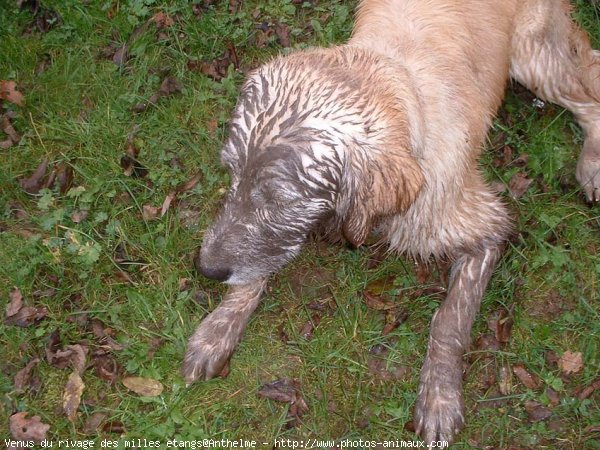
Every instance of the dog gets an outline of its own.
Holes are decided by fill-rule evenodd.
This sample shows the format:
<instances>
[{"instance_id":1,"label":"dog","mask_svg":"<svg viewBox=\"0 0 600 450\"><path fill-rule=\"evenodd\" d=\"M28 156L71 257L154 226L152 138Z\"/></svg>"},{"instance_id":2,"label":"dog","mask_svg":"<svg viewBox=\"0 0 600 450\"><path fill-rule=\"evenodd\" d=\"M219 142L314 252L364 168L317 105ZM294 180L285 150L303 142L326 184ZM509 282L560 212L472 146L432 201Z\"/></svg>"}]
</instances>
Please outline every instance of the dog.
<instances>
[{"instance_id":1,"label":"dog","mask_svg":"<svg viewBox=\"0 0 600 450\"><path fill-rule=\"evenodd\" d=\"M589 201L600 202L600 52L592 50L588 37L571 21L571 4L563 0L363 0L358 7L352 37L346 44L329 48L314 48L275 58L249 75L231 119L230 134L220 157L231 173L231 187L222 210L205 234L195 266L204 275L231 285L220 305L205 318L189 341L182 372L188 383L217 376L236 348L269 277L296 256L310 233L319 227L342 234L353 246L360 246L372 232L392 250L422 260L445 257L453 261L447 297L432 319L427 354L422 368L414 416L416 432L426 441L452 441L465 423L462 387L462 356L469 349L471 329L484 292L510 232L511 222L503 203L484 181L477 163L488 131L503 98L508 79L514 79L534 92L538 97L570 109L585 133L583 147L575 173Z\"/></svg>"}]
</instances>

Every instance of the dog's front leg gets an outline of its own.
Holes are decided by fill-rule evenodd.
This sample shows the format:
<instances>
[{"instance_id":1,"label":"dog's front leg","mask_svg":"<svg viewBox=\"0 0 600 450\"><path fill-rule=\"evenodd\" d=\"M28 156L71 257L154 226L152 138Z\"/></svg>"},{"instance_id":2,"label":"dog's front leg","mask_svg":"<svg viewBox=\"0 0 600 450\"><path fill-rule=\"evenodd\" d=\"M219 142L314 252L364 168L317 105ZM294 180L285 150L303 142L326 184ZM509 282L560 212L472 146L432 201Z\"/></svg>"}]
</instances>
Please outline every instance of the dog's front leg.
<instances>
[{"instance_id":1,"label":"dog's front leg","mask_svg":"<svg viewBox=\"0 0 600 450\"><path fill-rule=\"evenodd\" d=\"M452 442L453 438L464 426L464 408L462 388L462 358L470 343L470 332L481 302L482 296L503 249L499 247L487 249L478 254L465 254L453 264L448 295L441 307L433 316L427 355L421 373L419 390L415 410L415 424L416 430L428 445L432 441L445 441Z\"/></svg>"},{"instance_id":2,"label":"dog's front leg","mask_svg":"<svg viewBox=\"0 0 600 450\"><path fill-rule=\"evenodd\" d=\"M217 308L206 317L189 340L183 366L183 376L188 384L198 380L207 380L219 375L234 351L242 336L251 315L258 305L266 283L266 279L245 285L231 287Z\"/></svg>"}]
</instances>

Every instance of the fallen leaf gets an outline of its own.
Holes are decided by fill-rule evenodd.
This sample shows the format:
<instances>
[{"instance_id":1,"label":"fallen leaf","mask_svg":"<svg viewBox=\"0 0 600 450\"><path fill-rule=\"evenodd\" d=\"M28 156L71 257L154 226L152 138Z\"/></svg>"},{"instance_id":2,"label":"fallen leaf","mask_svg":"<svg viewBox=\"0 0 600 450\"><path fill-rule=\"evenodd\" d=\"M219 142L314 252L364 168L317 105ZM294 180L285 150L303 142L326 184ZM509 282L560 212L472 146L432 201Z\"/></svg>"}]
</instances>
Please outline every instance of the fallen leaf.
<instances>
[{"instance_id":1,"label":"fallen leaf","mask_svg":"<svg viewBox=\"0 0 600 450\"><path fill-rule=\"evenodd\" d=\"M565 351L558 361L558 367L567 375L578 372L582 369L583 365L582 352L577 352Z\"/></svg>"},{"instance_id":2,"label":"fallen leaf","mask_svg":"<svg viewBox=\"0 0 600 450\"><path fill-rule=\"evenodd\" d=\"M5 319L5 324L19 327L23 328L28 327L38 322L47 316L48 312L47 308L43 307L39 307L25 306L20 309L17 313Z\"/></svg>"},{"instance_id":3,"label":"fallen leaf","mask_svg":"<svg viewBox=\"0 0 600 450\"><path fill-rule=\"evenodd\" d=\"M159 89L159 91L162 96L169 96L178 93L182 92L182 86L180 82L175 78L171 76L166 76L163 80Z\"/></svg>"},{"instance_id":4,"label":"fallen leaf","mask_svg":"<svg viewBox=\"0 0 600 450\"><path fill-rule=\"evenodd\" d=\"M578 395L578 400L583 400L590 397L593 392L599 389L600 389L600 379L597 379L589 385L582 390Z\"/></svg>"},{"instance_id":5,"label":"fallen leaf","mask_svg":"<svg viewBox=\"0 0 600 450\"><path fill-rule=\"evenodd\" d=\"M498 386L501 394L506 396L512 392L512 379L509 366L502 365L498 372Z\"/></svg>"},{"instance_id":6,"label":"fallen leaf","mask_svg":"<svg viewBox=\"0 0 600 450\"><path fill-rule=\"evenodd\" d=\"M388 365L385 359L371 355L368 359L367 364L370 374L385 382L405 380L410 376L411 370L409 366Z\"/></svg>"},{"instance_id":7,"label":"fallen leaf","mask_svg":"<svg viewBox=\"0 0 600 450\"><path fill-rule=\"evenodd\" d=\"M545 391L546 394L550 402L550 403L553 407L557 406L560 402L560 397L558 393L548 386Z\"/></svg>"},{"instance_id":8,"label":"fallen leaf","mask_svg":"<svg viewBox=\"0 0 600 450\"><path fill-rule=\"evenodd\" d=\"M87 418L83 427L83 433L86 435L96 435L101 423L106 419L108 415L102 412L94 412Z\"/></svg>"},{"instance_id":9,"label":"fallen leaf","mask_svg":"<svg viewBox=\"0 0 600 450\"><path fill-rule=\"evenodd\" d=\"M157 219L159 215L159 208L148 204L146 204L142 206L142 216L145 221L149 221Z\"/></svg>"},{"instance_id":10,"label":"fallen leaf","mask_svg":"<svg viewBox=\"0 0 600 450\"><path fill-rule=\"evenodd\" d=\"M229 0L229 10L231 14L235 14L239 9L242 2L242 0Z\"/></svg>"},{"instance_id":11,"label":"fallen leaf","mask_svg":"<svg viewBox=\"0 0 600 450\"><path fill-rule=\"evenodd\" d=\"M289 403L289 407L287 416L288 422L288 426L296 426L299 422L302 415L308 411L308 407L300 390L300 384L298 380L292 380L285 378L262 385L257 392L258 396L282 403Z\"/></svg>"},{"instance_id":12,"label":"fallen leaf","mask_svg":"<svg viewBox=\"0 0 600 450\"><path fill-rule=\"evenodd\" d=\"M311 317L302 327L299 333L301 337L307 340L312 339L314 330L319 324L321 320L320 314L314 313Z\"/></svg>"},{"instance_id":13,"label":"fallen leaf","mask_svg":"<svg viewBox=\"0 0 600 450\"><path fill-rule=\"evenodd\" d=\"M18 287L14 287L11 291L9 295L9 302L6 307L6 316L8 317L13 316L18 313L18 312L23 306L23 297L21 292Z\"/></svg>"},{"instance_id":14,"label":"fallen leaf","mask_svg":"<svg viewBox=\"0 0 600 450\"><path fill-rule=\"evenodd\" d=\"M80 344L68 345L61 349L59 349L60 343L60 333L57 328L50 336L46 349L46 358L49 364L56 368L63 369L70 365L72 366L74 370L80 374L82 374L85 369L88 350L88 346Z\"/></svg>"},{"instance_id":15,"label":"fallen leaf","mask_svg":"<svg viewBox=\"0 0 600 450\"><path fill-rule=\"evenodd\" d=\"M290 47L290 42L289 29L288 25L279 23L278 22L275 26L275 32L277 36L279 42L281 46L285 48Z\"/></svg>"},{"instance_id":16,"label":"fallen leaf","mask_svg":"<svg viewBox=\"0 0 600 450\"><path fill-rule=\"evenodd\" d=\"M37 168L31 176L19 180L21 187L28 193L33 194L37 194L44 186L44 179L49 162L48 158L44 158L44 159Z\"/></svg>"},{"instance_id":17,"label":"fallen leaf","mask_svg":"<svg viewBox=\"0 0 600 450\"><path fill-rule=\"evenodd\" d=\"M165 215L169 208L171 204L177 197L181 193L192 189L196 186L203 176L202 172L198 172L191 178L187 181L179 185L166 196L161 208L161 217Z\"/></svg>"},{"instance_id":18,"label":"fallen leaf","mask_svg":"<svg viewBox=\"0 0 600 450\"><path fill-rule=\"evenodd\" d=\"M382 336L385 336L389 334L407 320L408 314L405 310L391 310L386 312L385 320L385 324L382 332Z\"/></svg>"},{"instance_id":19,"label":"fallen leaf","mask_svg":"<svg viewBox=\"0 0 600 450\"><path fill-rule=\"evenodd\" d=\"M141 178L145 177L148 173L148 169L139 162L138 160L127 155L124 155L121 159L120 164L123 169L126 176L130 176L134 178Z\"/></svg>"},{"instance_id":20,"label":"fallen leaf","mask_svg":"<svg viewBox=\"0 0 600 450\"><path fill-rule=\"evenodd\" d=\"M476 342L475 348L479 352L494 352L500 350L500 344L494 335L487 333L479 336ZM483 357L491 357L492 355L487 354Z\"/></svg>"},{"instance_id":21,"label":"fallen leaf","mask_svg":"<svg viewBox=\"0 0 600 450\"><path fill-rule=\"evenodd\" d=\"M158 396L162 393L164 388L162 384L158 381L150 378L140 377L126 377L122 379L122 383L130 390L142 396L149 397L154 397Z\"/></svg>"},{"instance_id":22,"label":"fallen leaf","mask_svg":"<svg viewBox=\"0 0 600 450\"><path fill-rule=\"evenodd\" d=\"M197 71L207 76L215 81L219 81L227 75L229 66L233 64L235 70L239 69L239 61L237 56L237 52L234 45L230 43L227 48L222 57L214 59L211 61L189 61L187 65L188 69L193 71Z\"/></svg>"},{"instance_id":23,"label":"fallen leaf","mask_svg":"<svg viewBox=\"0 0 600 450\"><path fill-rule=\"evenodd\" d=\"M491 314L487 322L488 323L488 327L495 335L497 341L501 343L505 343L509 342L513 324L513 321L511 311L503 307Z\"/></svg>"},{"instance_id":24,"label":"fallen leaf","mask_svg":"<svg viewBox=\"0 0 600 450\"><path fill-rule=\"evenodd\" d=\"M174 21L172 17L167 14L163 12L159 12L155 14L154 15L151 19L156 25L158 29L162 29L171 27L174 23Z\"/></svg>"},{"instance_id":25,"label":"fallen leaf","mask_svg":"<svg viewBox=\"0 0 600 450\"><path fill-rule=\"evenodd\" d=\"M31 359L24 368L18 371L14 378L13 384L14 390L19 391L25 391L29 387L31 379L31 375L34 367L39 363L40 359L36 357Z\"/></svg>"},{"instance_id":26,"label":"fallen leaf","mask_svg":"<svg viewBox=\"0 0 600 450\"><path fill-rule=\"evenodd\" d=\"M590 425L583 430L584 434L600 433L600 425Z\"/></svg>"},{"instance_id":27,"label":"fallen leaf","mask_svg":"<svg viewBox=\"0 0 600 450\"><path fill-rule=\"evenodd\" d=\"M393 309L398 307L398 304L384 299L383 296L375 295L368 291L364 291L363 294L365 301L366 306L370 309L381 311L385 311Z\"/></svg>"},{"instance_id":28,"label":"fallen leaf","mask_svg":"<svg viewBox=\"0 0 600 450\"><path fill-rule=\"evenodd\" d=\"M74 175L73 169L71 166L61 162L58 166L56 170L57 176L56 174L60 193L64 194L69 191L73 183L73 179Z\"/></svg>"},{"instance_id":29,"label":"fallen leaf","mask_svg":"<svg viewBox=\"0 0 600 450\"><path fill-rule=\"evenodd\" d=\"M20 412L10 416L9 423L10 431L13 438L20 440L32 440L37 443L39 443L46 438L46 434L50 428L50 425L42 423L39 416L34 416L30 418L27 418L28 412Z\"/></svg>"},{"instance_id":30,"label":"fallen leaf","mask_svg":"<svg viewBox=\"0 0 600 450\"><path fill-rule=\"evenodd\" d=\"M104 323L100 320L94 317L90 322L91 331L97 339L99 344L103 346L107 347L113 350L119 351L124 349L124 346L115 341L114 337L114 333L109 328L105 327Z\"/></svg>"},{"instance_id":31,"label":"fallen leaf","mask_svg":"<svg viewBox=\"0 0 600 450\"><path fill-rule=\"evenodd\" d=\"M118 377L120 371L120 367L116 360L109 354L104 351L97 353L96 352L92 355L92 359L95 371L99 378L111 384L115 382Z\"/></svg>"},{"instance_id":32,"label":"fallen leaf","mask_svg":"<svg viewBox=\"0 0 600 450\"><path fill-rule=\"evenodd\" d=\"M177 192L176 191L172 191L168 193L168 194L165 198L161 207L160 212L161 217L165 215L169 208L172 202L175 198L177 194Z\"/></svg>"},{"instance_id":33,"label":"fallen leaf","mask_svg":"<svg viewBox=\"0 0 600 450\"><path fill-rule=\"evenodd\" d=\"M124 425L121 421L115 420L107 422L103 425L102 430L103 432L108 433L112 433L116 434L121 435L125 433L125 429Z\"/></svg>"},{"instance_id":34,"label":"fallen leaf","mask_svg":"<svg viewBox=\"0 0 600 450\"><path fill-rule=\"evenodd\" d=\"M11 122L11 117L10 113L7 113L2 116L0 124L0 128L9 138L4 141L0 142L0 148L6 149L12 147L10 146L20 143L21 137L16 131L13 126Z\"/></svg>"},{"instance_id":35,"label":"fallen leaf","mask_svg":"<svg viewBox=\"0 0 600 450\"><path fill-rule=\"evenodd\" d=\"M74 371L69 377L67 381L63 395L63 410L71 422L74 422L77 417L77 412L81 401L81 397L85 386L78 371Z\"/></svg>"},{"instance_id":36,"label":"fallen leaf","mask_svg":"<svg viewBox=\"0 0 600 450\"><path fill-rule=\"evenodd\" d=\"M517 364L513 366L513 372L517 377L522 384L529 389L533 389L534 390L540 387L541 383L538 377L528 371L523 364Z\"/></svg>"},{"instance_id":37,"label":"fallen leaf","mask_svg":"<svg viewBox=\"0 0 600 450\"><path fill-rule=\"evenodd\" d=\"M24 102L24 98L23 94L19 92L16 88L16 82L12 81L4 80L0 80L0 100L5 100L11 103L15 104L19 106L23 106Z\"/></svg>"},{"instance_id":38,"label":"fallen leaf","mask_svg":"<svg viewBox=\"0 0 600 450\"><path fill-rule=\"evenodd\" d=\"M510 179L508 188L512 198L516 200L522 197L529 187L534 180L527 178L526 173L518 172Z\"/></svg>"},{"instance_id":39,"label":"fallen leaf","mask_svg":"<svg viewBox=\"0 0 600 450\"><path fill-rule=\"evenodd\" d=\"M89 211L85 210L75 210L70 216L71 220L75 223L80 223L84 221L89 215Z\"/></svg>"},{"instance_id":40,"label":"fallen leaf","mask_svg":"<svg viewBox=\"0 0 600 450\"><path fill-rule=\"evenodd\" d=\"M531 422L535 422L542 421L548 419L552 415L552 411L538 402L533 400L529 400L525 402L525 409Z\"/></svg>"}]
</instances>

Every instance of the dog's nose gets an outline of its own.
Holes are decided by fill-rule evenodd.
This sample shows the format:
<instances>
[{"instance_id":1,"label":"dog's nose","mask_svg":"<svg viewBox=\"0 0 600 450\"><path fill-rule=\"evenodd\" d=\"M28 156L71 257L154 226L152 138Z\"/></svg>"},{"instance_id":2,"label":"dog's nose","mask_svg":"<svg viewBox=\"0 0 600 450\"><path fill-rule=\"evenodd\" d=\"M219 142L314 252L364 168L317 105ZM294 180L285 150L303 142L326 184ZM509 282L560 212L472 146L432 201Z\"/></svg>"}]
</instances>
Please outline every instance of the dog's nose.
<instances>
[{"instance_id":1,"label":"dog's nose","mask_svg":"<svg viewBox=\"0 0 600 450\"><path fill-rule=\"evenodd\" d=\"M210 268L199 266L199 272L204 276L208 278L216 280L222 282L226 281L231 275L231 269L227 268Z\"/></svg>"}]
</instances>

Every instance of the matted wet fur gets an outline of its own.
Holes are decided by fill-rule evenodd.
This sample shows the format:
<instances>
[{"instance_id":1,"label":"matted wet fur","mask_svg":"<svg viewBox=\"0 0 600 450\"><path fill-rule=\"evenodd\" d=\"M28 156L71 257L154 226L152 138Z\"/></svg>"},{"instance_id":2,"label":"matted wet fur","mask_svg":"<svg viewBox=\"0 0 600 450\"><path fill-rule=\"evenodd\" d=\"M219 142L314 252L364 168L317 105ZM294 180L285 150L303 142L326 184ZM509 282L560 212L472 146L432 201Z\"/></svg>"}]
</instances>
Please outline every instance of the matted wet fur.
<instances>
[{"instance_id":1,"label":"matted wet fur","mask_svg":"<svg viewBox=\"0 0 600 450\"><path fill-rule=\"evenodd\" d=\"M205 275L232 285L221 304L203 321L189 342L183 370L187 382L217 376L233 352L258 301L268 277L297 255L311 230L324 225L334 232L341 232L353 245L361 245L369 233L374 232L393 249L421 259L447 257L454 261L447 298L432 319L428 352L423 366L414 416L417 431L426 442L438 440L452 441L463 425L462 356L469 346L471 328L484 292L501 252L511 225L504 206L483 180L477 164L484 140L510 77L530 88L537 96L570 109L584 130L585 139L576 174L589 201L600 201L600 54L591 48L587 36L570 20L570 4L563 0L364 0L359 5L353 36L345 46L302 51L274 59L248 76L233 116L230 134L222 152L222 161L231 171L232 185L223 209L206 234L196 266Z\"/></svg>"}]
</instances>

